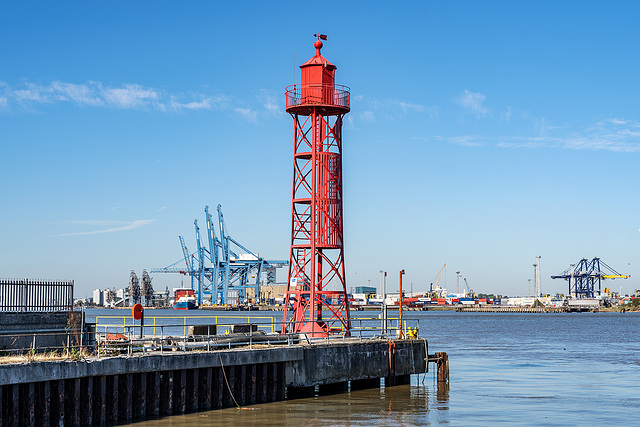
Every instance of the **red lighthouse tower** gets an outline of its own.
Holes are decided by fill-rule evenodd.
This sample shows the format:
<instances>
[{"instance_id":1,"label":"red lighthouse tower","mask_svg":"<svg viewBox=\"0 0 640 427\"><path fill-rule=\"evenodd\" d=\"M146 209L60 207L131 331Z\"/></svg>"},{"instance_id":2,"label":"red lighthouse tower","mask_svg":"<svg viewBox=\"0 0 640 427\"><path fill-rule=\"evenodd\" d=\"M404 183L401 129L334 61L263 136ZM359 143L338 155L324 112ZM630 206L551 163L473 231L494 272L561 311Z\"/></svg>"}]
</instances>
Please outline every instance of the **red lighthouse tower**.
<instances>
[{"instance_id":1,"label":"red lighthouse tower","mask_svg":"<svg viewBox=\"0 0 640 427\"><path fill-rule=\"evenodd\" d=\"M294 148L292 202L291 245L288 282L283 321L283 332L305 332L315 336L325 336L330 332L345 331L348 335L350 328L349 305L346 289L343 237L342 146L342 124L344 115L350 111L350 88L335 84L335 67L321 55L322 39L326 40L326 36L319 36L314 44L316 55L301 66L301 84L286 87L286 111L290 113L294 121Z\"/></svg>"}]
</instances>

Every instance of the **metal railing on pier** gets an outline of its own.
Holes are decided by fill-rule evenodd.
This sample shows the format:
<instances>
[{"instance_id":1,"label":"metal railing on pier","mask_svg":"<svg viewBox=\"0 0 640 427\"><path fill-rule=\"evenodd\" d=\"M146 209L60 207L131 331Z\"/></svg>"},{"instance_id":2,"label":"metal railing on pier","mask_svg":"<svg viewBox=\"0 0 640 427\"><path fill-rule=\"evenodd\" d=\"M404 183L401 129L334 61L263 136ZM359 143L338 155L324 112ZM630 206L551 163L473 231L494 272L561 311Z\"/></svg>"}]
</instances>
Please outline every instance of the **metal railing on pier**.
<instances>
[{"instance_id":1,"label":"metal railing on pier","mask_svg":"<svg viewBox=\"0 0 640 427\"><path fill-rule=\"evenodd\" d=\"M96 321L96 340L98 356L116 353L141 354L170 351L208 351L238 347L247 347L252 348L256 346L291 345L303 342L310 345L336 341L357 340L361 341L376 338L418 338L419 318L404 318L401 326L399 318L386 318L386 325L382 325L383 320L376 318L351 318L351 329L334 330L330 333L279 333L282 323L270 316L159 316L144 318L144 326L129 316L97 316ZM243 326L247 332L233 333L235 326ZM189 333L192 327L201 327L200 333Z\"/></svg>"},{"instance_id":2,"label":"metal railing on pier","mask_svg":"<svg viewBox=\"0 0 640 427\"><path fill-rule=\"evenodd\" d=\"M402 326L397 318L387 318L384 326L380 318L351 318L351 330L333 330L329 333L279 333L283 324L270 316L218 316L146 316L144 326L130 316L97 316L95 324L89 324L79 327L57 330L3 331L2 335L21 345L0 349L0 363L4 363L1 356L15 355L28 358L38 354L48 353L51 357L76 358L93 355L101 357L119 354L139 355L169 352L210 351L240 347L259 348L303 343L312 345L338 341L400 338L417 338L419 327L419 318L404 318ZM59 345L50 345L51 337L55 337Z\"/></svg>"}]
</instances>

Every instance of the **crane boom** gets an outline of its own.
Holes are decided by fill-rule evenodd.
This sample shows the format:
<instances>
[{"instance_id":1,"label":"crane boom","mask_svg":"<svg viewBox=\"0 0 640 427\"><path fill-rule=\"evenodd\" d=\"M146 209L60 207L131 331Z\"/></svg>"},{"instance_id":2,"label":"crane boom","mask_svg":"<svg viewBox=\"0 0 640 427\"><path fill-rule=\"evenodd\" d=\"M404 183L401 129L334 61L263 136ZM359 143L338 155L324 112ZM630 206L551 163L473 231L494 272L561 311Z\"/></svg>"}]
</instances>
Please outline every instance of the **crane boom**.
<instances>
[{"instance_id":1,"label":"crane boom","mask_svg":"<svg viewBox=\"0 0 640 427\"><path fill-rule=\"evenodd\" d=\"M446 263L444 263L444 264L438 275L436 280L435 281L435 286L437 287L444 271L446 266Z\"/></svg>"}]
</instances>

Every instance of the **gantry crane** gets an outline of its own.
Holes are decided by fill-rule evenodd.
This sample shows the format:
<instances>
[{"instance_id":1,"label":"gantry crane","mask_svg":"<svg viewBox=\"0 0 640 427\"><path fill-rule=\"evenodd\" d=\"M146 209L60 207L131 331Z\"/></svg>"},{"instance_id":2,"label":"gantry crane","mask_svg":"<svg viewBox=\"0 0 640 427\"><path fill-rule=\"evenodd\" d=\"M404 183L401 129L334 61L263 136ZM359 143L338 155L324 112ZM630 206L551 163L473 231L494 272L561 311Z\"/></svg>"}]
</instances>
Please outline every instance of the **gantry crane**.
<instances>
[{"instance_id":1,"label":"gantry crane","mask_svg":"<svg viewBox=\"0 0 640 427\"><path fill-rule=\"evenodd\" d=\"M601 294L601 281L607 279L627 279L632 276L626 275L622 275L612 268L599 258L596 257L589 261L585 258L581 259L577 264L573 265L564 271L559 275L551 276L552 279L564 279L569 281L569 294L577 298L593 298Z\"/></svg>"},{"instance_id":2,"label":"gantry crane","mask_svg":"<svg viewBox=\"0 0 640 427\"><path fill-rule=\"evenodd\" d=\"M191 288L197 291L198 305L206 301L213 304L241 303L247 301L246 288L253 288L255 299L259 298L260 279L263 272L267 273L267 283L275 283L275 269L288 265L287 261L277 260L265 260L251 251L228 235L222 212L222 206L217 205L219 238L216 233L214 221L207 205L205 208L208 248L203 245L197 220L193 221L196 237L196 252L189 254L183 236L179 236L184 258L164 268L157 268L151 269L151 273L178 273L191 276ZM174 266L184 261L186 265L186 270ZM256 279L250 284L252 278Z\"/></svg>"}]
</instances>

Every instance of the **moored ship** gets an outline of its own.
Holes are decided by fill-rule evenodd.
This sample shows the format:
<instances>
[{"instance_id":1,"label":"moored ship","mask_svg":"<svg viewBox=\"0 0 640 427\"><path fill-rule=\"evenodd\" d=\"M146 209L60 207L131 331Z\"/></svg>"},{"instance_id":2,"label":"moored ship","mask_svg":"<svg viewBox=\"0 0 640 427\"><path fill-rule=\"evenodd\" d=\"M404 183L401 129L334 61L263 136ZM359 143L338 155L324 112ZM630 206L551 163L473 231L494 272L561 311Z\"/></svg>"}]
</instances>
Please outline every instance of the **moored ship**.
<instances>
[{"instance_id":1,"label":"moored ship","mask_svg":"<svg viewBox=\"0 0 640 427\"><path fill-rule=\"evenodd\" d=\"M175 290L175 296L173 305L173 309L180 310L189 310L198 308L196 303L195 292L193 289L187 288L180 288Z\"/></svg>"}]
</instances>

